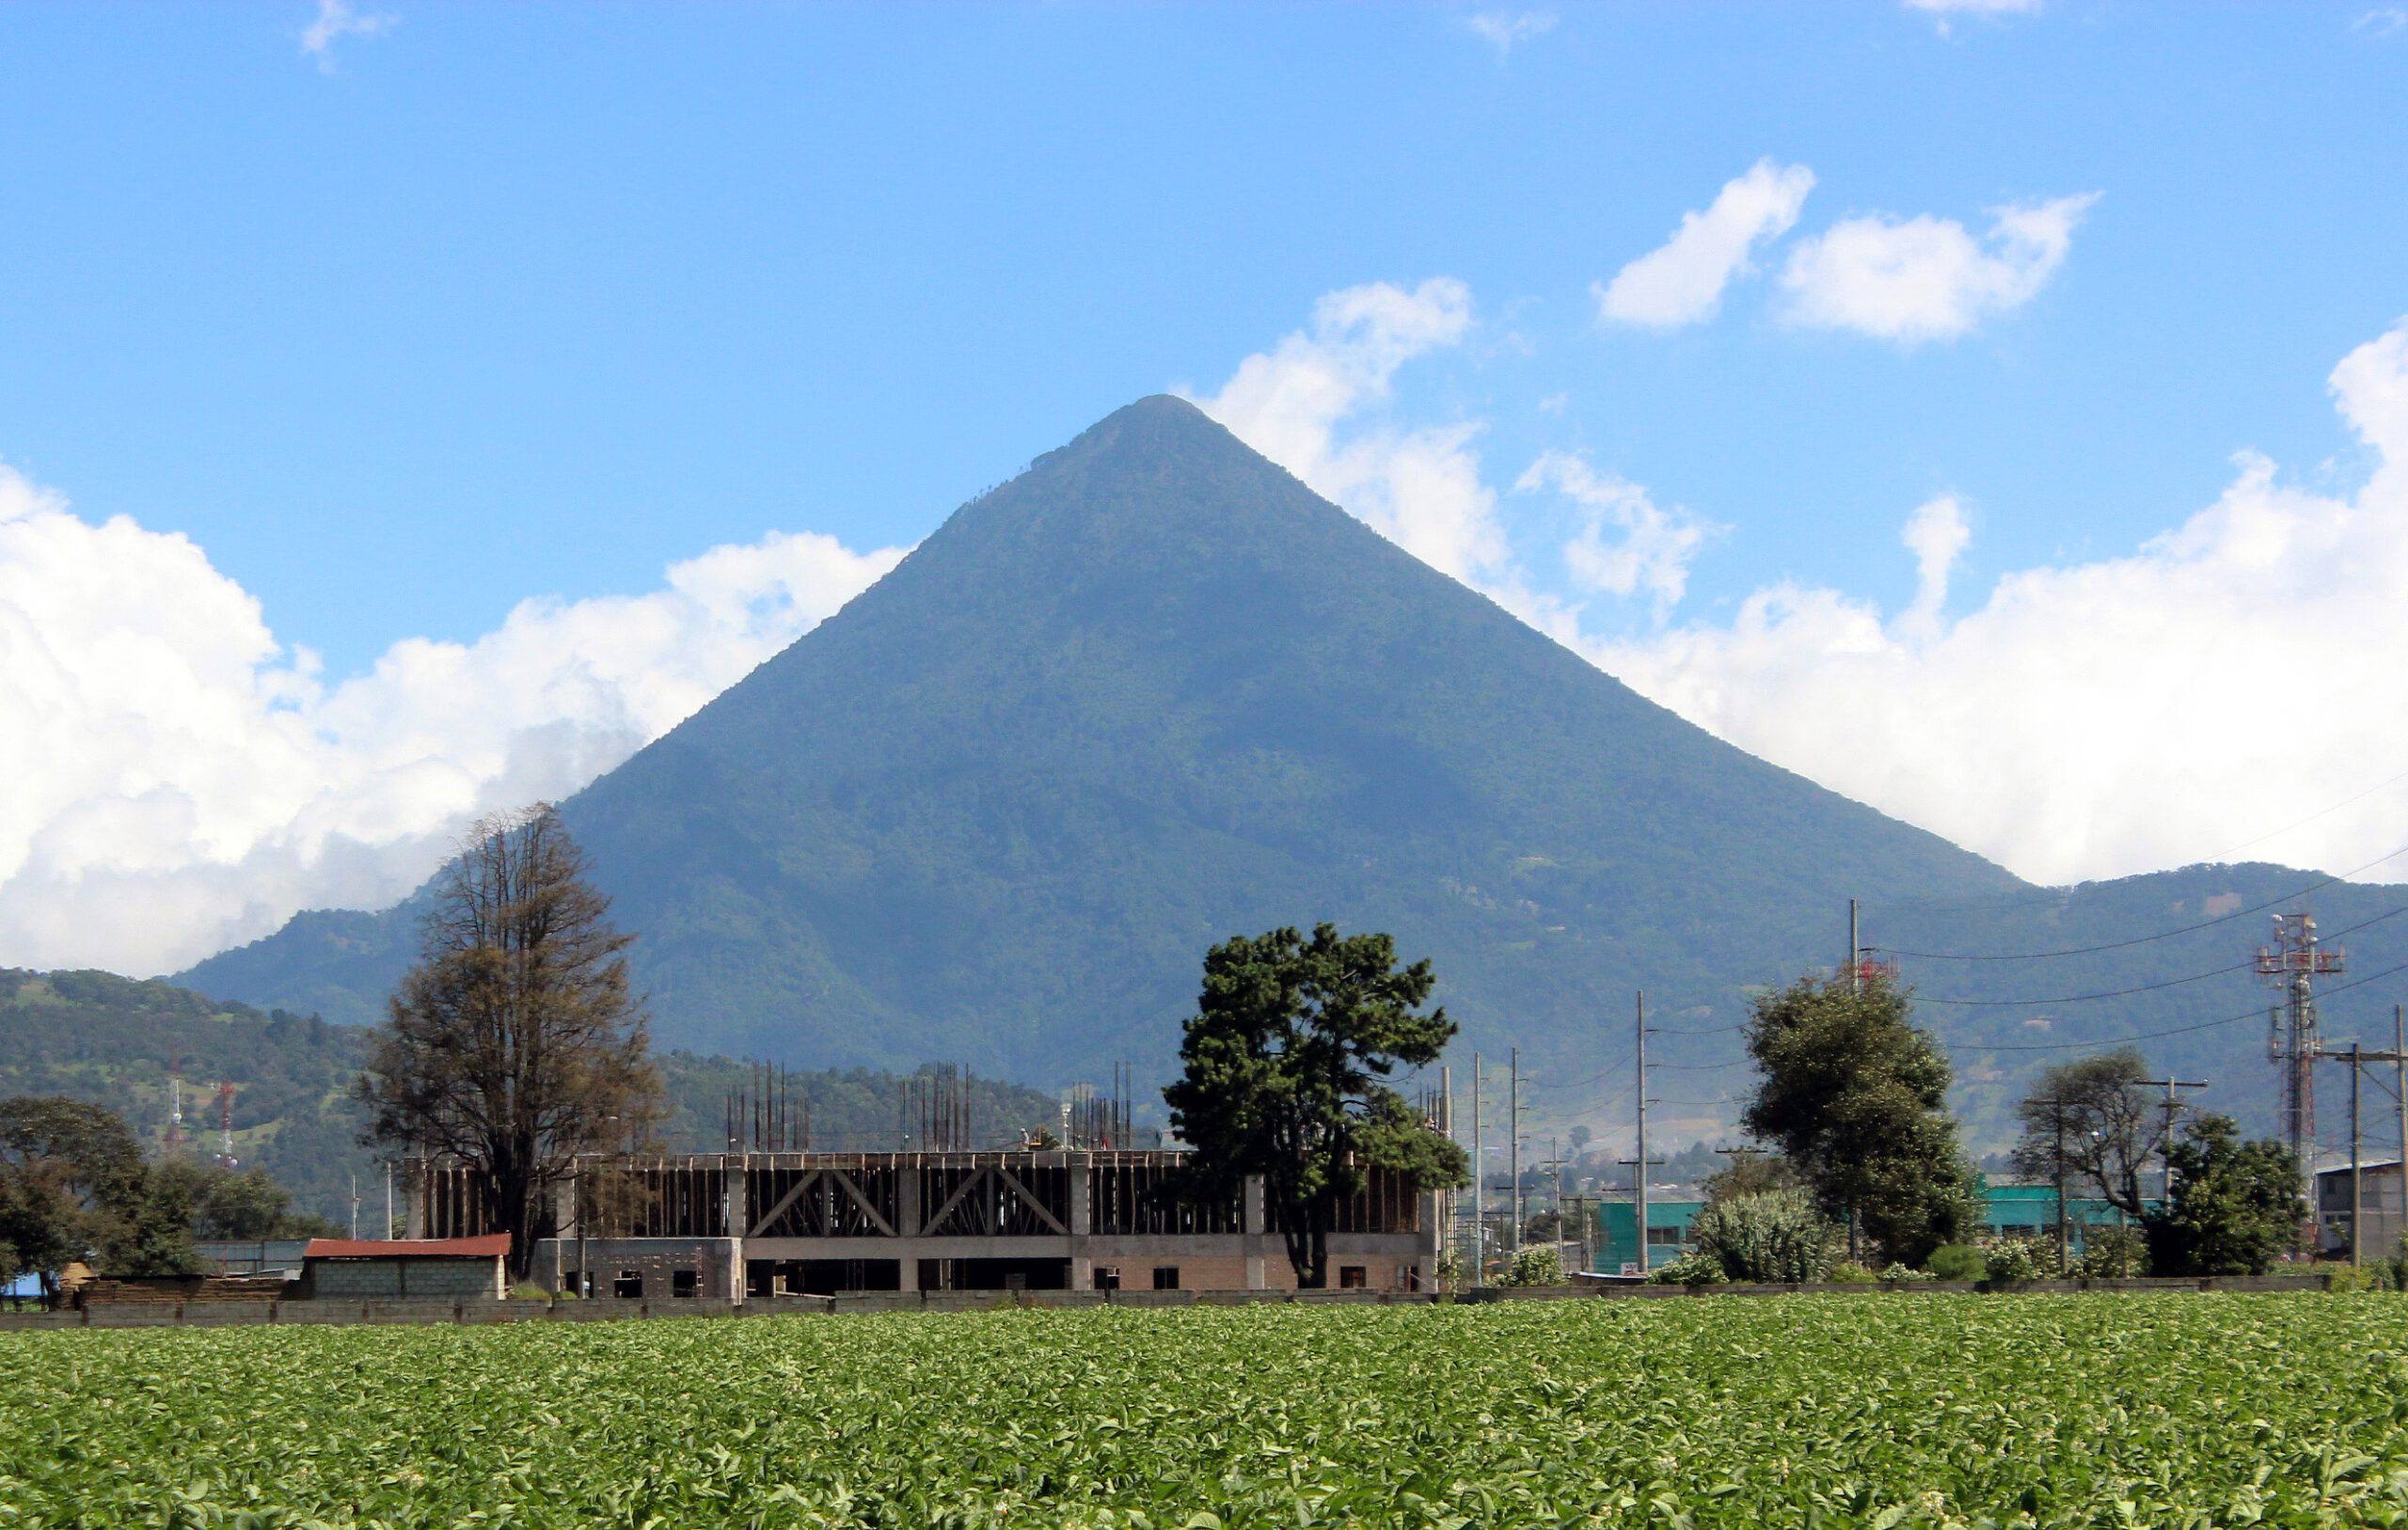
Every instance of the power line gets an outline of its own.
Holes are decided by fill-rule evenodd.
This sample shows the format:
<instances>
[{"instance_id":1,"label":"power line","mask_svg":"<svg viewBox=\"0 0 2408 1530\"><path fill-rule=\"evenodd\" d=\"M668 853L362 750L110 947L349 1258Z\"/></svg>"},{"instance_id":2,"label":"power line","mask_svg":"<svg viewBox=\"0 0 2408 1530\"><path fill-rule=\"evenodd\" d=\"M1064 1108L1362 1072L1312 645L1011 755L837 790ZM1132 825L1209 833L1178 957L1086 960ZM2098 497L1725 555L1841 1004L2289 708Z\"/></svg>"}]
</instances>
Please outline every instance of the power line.
<instances>
[{"instance_id":1,"label":"power line","mask_svg":"<svg viewBox=\"0 0 2408 1530\"><path fill-rule=\"evenodd\" d=\"M2262 1018L2266 1011L2260 1007L2219 1019L2150 1033L2119 1037L2050 1044L1969 1044L1948 1049L1952 1051L2052 1050L2110 1047L2129 1042L2203 1031L2246 1019ZM2368 984L2408 970L2407 962L2383 971L2323 990L2328 995Z\"/></svg>"},{"instance_id":2,"label":"power line","mask_svg":"<svg viewBox=\"0 0 2408 1530\"><path fill-rule=\"evenodd\" d=\"M1975 954L1922 952L1885 947L1866 947L1892 955L1938 960L1982 961L2036 960L2124 949L2217 926L2270 908L2341 882L2407 853L2408 846L2404 846L2346 873L2327 876L2310 885L2267 902L2189 925L2125 940L2078 948L2018 954Z\"/></svg>"},{"instance_id":3,"label":"power line","mask_svg":"<svg viewBox=\"0 0 2408 1530\"><path fill-rule=\"evenodd\" d=\"M2057 998L1983 1001L1964 999L1934 998L1917 993L1916 1002L1967 1007L2029 1006L2067 1003L2121 997L2176 986L2239 970L2253 970L2257 964L2253 961L2228 965L2203 972L2125 989ZM2408 911L2408 905L2403 905L2337 932L2329 939L2353 933Z\"/></svg>"},{"instance_id":4,"label":"power line","mask_svg":"<svg viewBox=\"0 0 2408 1530\"><path fill-rule=\"evenodd\" d=\"M2236 971L2255 969L2254 961L2225 966L2204 972L2120 990L2052 998L1983 1001L1978 1000L1936 998L1917 993L1915 1002L1968 1007L2004 1007L2062 1004L2122 997L2180 986Z\"/></svg>"}]
</instances>

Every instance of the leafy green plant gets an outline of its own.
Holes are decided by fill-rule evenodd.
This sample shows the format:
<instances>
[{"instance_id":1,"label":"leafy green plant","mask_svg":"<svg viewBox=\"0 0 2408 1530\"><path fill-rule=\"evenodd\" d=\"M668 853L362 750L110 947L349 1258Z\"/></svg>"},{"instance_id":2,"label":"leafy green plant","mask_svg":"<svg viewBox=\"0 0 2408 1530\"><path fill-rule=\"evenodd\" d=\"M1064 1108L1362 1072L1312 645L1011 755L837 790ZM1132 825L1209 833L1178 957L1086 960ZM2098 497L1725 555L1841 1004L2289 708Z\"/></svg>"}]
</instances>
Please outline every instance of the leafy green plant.
<instances>
[{"instance_id":1,"label":"leafy green plant","mask_svg":"<svg viewBox=\"0 0 2408 1530\"><path fill-rule=\"evenodd\" d=\"M1878 1278L1881 1283L1906 1283L1928 1281L1935 1278L1931 1271L1913 1269L1903 1264L1893 1264L1879 1272Z\"/></svg>"},{"instance_id":2,"label":"leafy green plant","mask_svg":"<svg viewBox=\"0 0 2408 1530\"><path fill-rule=\"evenodd\" d=\"M22 1427L0 1433L0 1500L8 1524L33 1530L150 1525L189 1530L684 1527L811 1530L1010 1530L1011 1526L1523 1530L1587 1524L1999 1526L2400 1525L2408 1516L2408 1436L2399 1303L2385 1298L2167 1292L1970 1300L1811 1295L1770 1301L1613 1301L1055 1310L643 1322L40 1332L0 1334L0 1403Z\"/></svg>"},{"instance_id":3,"label":"leafy green plant","mask_svg":"<svg viewBox=\"0 0 2408 1530\"><path fill-rule=\"evenodd\" d=\"M2150 1272L2149 1252L2146 1239L2138 1229L2111 1226L2094 1226L2087 1229L2083 1253L2075 1260L2068 1273L2076 1277L2099 1279L2147 1276Z\"/></svg>"},{"instance_id":4,"label":"leafy green plant","mask_svg":"<svg viewBox=\"0 0 2408 1530\"><path fill-rule=\"evenodd\" d=\"M1849 1259L1835 1264L1824 1277L1828 1282L1845 1284L1873 1284L1878 1277L1871 1269L1861 1263Z\"/></svg>"},{"instance_id":5,"label":"leafy green plant","mask_svg":"<svg viewBox=\"0 0 2408 1530\"><path fill-rule=\"evenodd\" d=\"M1689 1232L1694 1246L1712 1254L1730 1279L1742 1282L1810 1282L1825 1278L1837 1239L1836 1228L1816 1209L1807 1191L1785 1189L1714 1202L1703 1207L1692 1220Z\"/></svg>"},{"instance_id":6,"label":"leafy green plant","mask_svg":"<svg viewBox=\"0 0 2408 1530\"><path fill-rule=\"evenodd\" d=\"M1981 1280L1987 1276L1987 1268L1983 1251L1971 1245L1952 1244L1935 1250L1927 1264L1935 1279L1953 1281Z\"/></svg>"},{"instance_id":7,"label":"leafy green plant","mask_svg":"<svg viewBox=\"0 0 2408 1530\"><path fill-rule=\"evenodd\" d=\"M1650 1278L1653 1283L1670 1285L1715 1285L1727 1283L1731 1278L1719 1258L1710 1251L1703 1248L1692 1248L1653 1271Z\"/></svg>"},{"instance_id":8,"label":"leafy green plant","mask_svg":"<svg viewBox=\"0 0 2408 1530\"><path fill-rule=\"evenodd\" d=\"M1499 1283L1508 1286L1554 1286L1567 1284L1559 1250L1551 1245L1525 1246L1513 1254Z\"/></svg>"},{"instance_id":9,"label":"leafy green plant","mask_svg":"<svg viewBox=\"0 0 2408 1530\"><path fill-rule=\"evenodd\" d=\"M1995 1281L2020 1281L2052 1278L2056 1274L2052 1259L2044 1258L2035 1244L2025 1238L2004 1239L1990 1246L1985 1256L1985 1278Z\"/></svg>"}]
</instances>

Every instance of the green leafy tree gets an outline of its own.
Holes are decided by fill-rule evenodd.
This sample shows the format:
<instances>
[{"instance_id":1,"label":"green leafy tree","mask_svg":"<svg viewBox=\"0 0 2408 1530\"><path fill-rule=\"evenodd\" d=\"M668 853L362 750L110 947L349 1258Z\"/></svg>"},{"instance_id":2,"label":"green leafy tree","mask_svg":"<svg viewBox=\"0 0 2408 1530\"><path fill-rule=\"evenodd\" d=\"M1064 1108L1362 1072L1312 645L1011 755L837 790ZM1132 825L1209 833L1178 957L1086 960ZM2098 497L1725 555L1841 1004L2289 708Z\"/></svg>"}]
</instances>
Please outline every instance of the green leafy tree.
<instances>
[{"instance_id":1,"label":"green leafy tree","mask_svg":"<svg viewBox=\"0 0 2408 1530\"><path fill-rule=\"evenodd\" d=\"M2045 1069L2015 1110L2022 1131L2010 1159L2018 1174L2035 1182L2054 1183L2062 1175L2070 1194L2088 1187L2134 1220L2144 1215L2143 1168L2160 1153L2167 1128L2168 1114L2140 1081L2150 1074L2142 1053L2128 1048Z\"/></svg>"},{"instance_id":2,"label":"green leafy tree","mask_svg":"<svg viewBox=\"0 0 2408 1530\"><path fill-rule=\"evenodd\" d=\"M512 1235L511 1272L525 1276L536 1239L556 1232L553 1190L574 1174L577 1153L623 1147L647 1140L662 1108L663 1089L641 1006L630 993L624 953L633 939L608 923L609 899L588 881L586 860L549 804L481 821L438 879L422 927L422 955L389 1001L389 1019L375 1034L355 1096L372 1115L363 1140L453 1159L469 1168L497 1228Z\"/></svg>"},{"instance_id":3,"label":"green leafy tree","mask_svg":"<svg viewBox=\"0 0 2408 1530\"><path fill-rule=\"evenodd\" d=\"M2237 1123L2229 1115L2210 1114L2194 1119L2166 1151L2173 1175L2170 1204L2152 1212L2143 1222L2152 1271L2162 1275L2261 1274L2297 1240L2305 1210L2301 1196L2301 1168L2297 1158L2277 1139L2242 1142Z\"/></svg>"},{"instance_id":4,"label":"green leafy tree","mask_svg":"<svg viewBox=\"0 0 2408 1530\"><path fill-rule=\"evenodd\" d=\"M21 1096L0 1101L0 1240L10 1246L17 1268L38 1271L46 1298L55 1297L57 1275L70 1261L96 1257L106 1275L187 1274L198 1269L178 1199L153 1184L136 1142L121 1118L103 1107L60 1096Z\"/></svg>"},{"instance_id":5,"label":"green leafy tree","mask_svg":"<svg viewBox=\"0 0 2408 1530\"><path fill-rule=\"evenodd\" d=\"M234 1171L216 1163L177 1159L154 1166L150 1173L158 1194L176 1196L185 1207L192 1236L203 1240L243 1240L341 1236L343 1229L326 1219L293 1211L293 1193L261 1169Z\"/></svg>"},{"instance_id":6,"label":"green leafy tree","mask_svg":"<svg viewBox=\"0 0 2408 1530\"><path fill-rule=\"evenodd\" d=\"M1866 971L1857 983L1845 974L1828 981L1810 976L1753 1000L1746 1044L1763 1078L1741 1120L1749 1134L1778 1146L1827 1214L1859 1228L1893 1260L1919 1267L1935 1248L1956 1240L1981 1220L1981 1180L1958 1144L1956 1124L1944 1109L1952 1070L1933 1036L1911 1021L1910 992L1883 972Z\"/></svg>"},{"instance_id":7,"label":"green leafy tree","mask_svg":"<svg viewBox=\"0 0 2408 1530\"><path fill-rule=\"evenodd\" d=\"M1307 940L1291 927L1228 940L1208 953L1198 1013L1185 1023L1181 1077L1163 1092L1175 1128L1194 1151L1173 1191L1191 1200L1226 1201L1257 1175L1301 1287L1326 1286L1327 1238L1340 1207L1364 1189L1375 1168L1423 1190L1467 1184L1467 1158L1460 1147L1428 1128L1387 1080L1398 1066L1434 1063L1457 1029L1441 1009L1420 1013L1434 983L1428 960L1397 970L1393 939L1384 933L1344 937L1323 923Z\"/></svg>"},{"instance_id":8,"label":"green leafy tree","mask_svg":"<svg viewBox=\"0 0 2408 1530\"><path fill-rule=\"evenodd\" d=\"M1799 1188L1800 1178L1786 1159L1772 1154L1751 1152L1734 1156L1728 1166L1706 1177L1702 1184L1708 1205Z\"/></svg>"}]
</instances>

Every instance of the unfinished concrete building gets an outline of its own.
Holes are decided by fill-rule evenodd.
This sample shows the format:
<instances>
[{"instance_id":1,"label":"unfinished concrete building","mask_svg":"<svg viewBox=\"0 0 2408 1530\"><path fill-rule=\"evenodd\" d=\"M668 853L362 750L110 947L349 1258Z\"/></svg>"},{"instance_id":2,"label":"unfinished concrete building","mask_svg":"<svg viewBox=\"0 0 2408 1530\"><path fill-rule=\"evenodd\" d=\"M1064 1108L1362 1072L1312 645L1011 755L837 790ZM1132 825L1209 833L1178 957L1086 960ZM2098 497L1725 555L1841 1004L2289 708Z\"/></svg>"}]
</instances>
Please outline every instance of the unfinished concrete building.
<instances>
[{"instance_id":1,"label":"unfinished concrete building","mask_svg":"<svg viewBox=\"0 0 2408 1530\"><path fill-rule=\"evenodd\" d=\"M1295 1276L1258 1181L1222 1206L1169 1204L1157 1191L1185 1155L1170 1151L1074 1150L737 1153L582 1159L577 1184L563 1188L556 1208L557 1234L537 1244L534 1277L548 1288L619 1297L756 1300L868 1291L1168 1289L1292 1289ZM1365 1191L1342 1209L1329 1239L1330 1285L1403 1290L1429 1289L1436 1269L1438 1219L1432 1196L1375 1170ZM459 1238L491 1231L468 1174L457 1166L418 1160L408 1167L410 1238Z\"/></svg>"}]
</instances>

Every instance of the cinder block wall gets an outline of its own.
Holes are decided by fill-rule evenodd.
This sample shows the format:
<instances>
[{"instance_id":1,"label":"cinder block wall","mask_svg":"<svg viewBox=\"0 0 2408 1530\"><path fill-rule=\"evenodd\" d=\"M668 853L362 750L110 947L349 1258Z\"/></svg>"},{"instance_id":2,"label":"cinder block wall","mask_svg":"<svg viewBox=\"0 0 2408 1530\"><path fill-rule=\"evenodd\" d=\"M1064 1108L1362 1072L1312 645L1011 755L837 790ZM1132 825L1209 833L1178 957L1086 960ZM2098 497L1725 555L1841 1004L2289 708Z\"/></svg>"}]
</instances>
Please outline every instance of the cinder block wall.
<instances>
[{"instance_id":1,"label":"cinder block wall","mask_svg":"<svg viewBox=\"0 0 2408 1530\"><path fill-rule=\"evenodd\" d=\"M499 1259L415 1257L314 1261L311 1270L311 1292L317 1298L354 1299L469 1300L502 1296Z\"/></svg>"}]
</instances>

